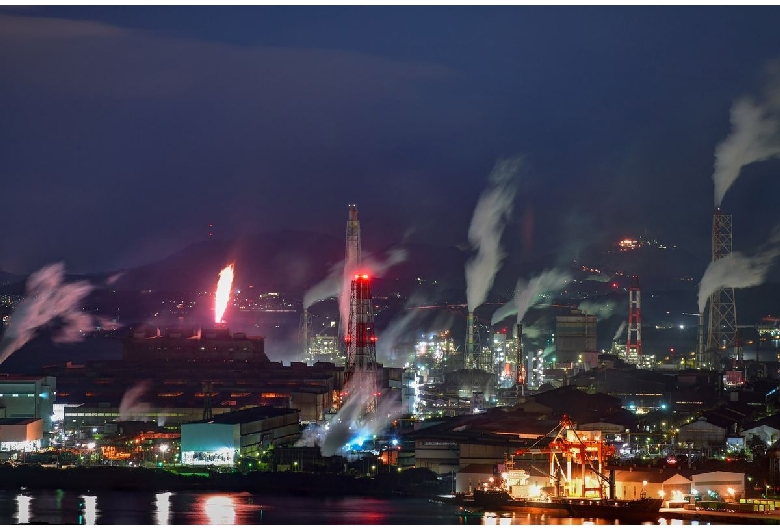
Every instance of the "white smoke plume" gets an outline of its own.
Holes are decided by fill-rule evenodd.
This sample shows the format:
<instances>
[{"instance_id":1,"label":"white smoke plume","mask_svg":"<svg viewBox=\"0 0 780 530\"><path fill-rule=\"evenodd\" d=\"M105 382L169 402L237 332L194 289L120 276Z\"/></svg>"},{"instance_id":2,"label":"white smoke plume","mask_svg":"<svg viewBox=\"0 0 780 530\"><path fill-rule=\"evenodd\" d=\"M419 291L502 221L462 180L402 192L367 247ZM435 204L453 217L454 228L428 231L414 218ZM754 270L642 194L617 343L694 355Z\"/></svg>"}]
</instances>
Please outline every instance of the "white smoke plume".
<instances>
[{"instance_id":1,"label":"white smoke plume","mask_svg":"<svg viewBox=\"0 0 780 530\"><path fill-rule=\"evenodd\" d=\"M147 402L143 402L142 398L145 393L149 391L151 385L149 381L142 381L127 390L120 401L119 410L119 421L137 420L146 420L151 409L151 405Z\"/></svg>"},{"instance_id":2,"label":"white smoke plume","mask_svg":"<svg viewBox=\"0 0 780 530\"><path fill-rule=\"evenodd\" d=\"M384 364L388 363L395 365L399 361L396 349L399 338L409 335L408 331L411 324L418 319L419 312L412 308L407 308L403 314L389 323L387 327L379 334L380 338L377 341L376 346L377 362ZM402 364L409 359L400 359ZM409 352L413 355L414 351Z\"/></svg>"},{"instance_id":3,"label":"white smoke plume","mask_svg":"<svg viewBox=\"0 0 780 530\"><path fill-rule=\"evenodd\" d=\"M596 315L598 320L605 320L611 316L614 312L616 305L614 302L607 301L605 302L597 302L585 300L578 304L578 309L590 315Z\"/></svg>"},{"instance_id":4,"label":"white smoke plume","mask_svg":"<svg viewBox=\"0 0 780 530\"><path fill-rule=\"evenodd\" d=\"M339 299L340 321L339 325L341 330L345 330L349 319L350 301L351 282L355 274L362 273L369 274L371 278L383 277L388 270L393 266L406 260L407 258L407 250L395 248L388 251L385 260L379 260L370 254L364 252L360 262L351 267L344 266L341 282L339 286Z\"/></svg>"},{"instance_id":5,"label":"white smoke plume","mask_svg":"<svg viewBox=\"0 0 780 530\"><path fill-rule=\"evenodd\" d=\"M719 288L745 288L760 285L764 280L772 264L780 253L780 229L776 228L763 250L759 251L755 256L749 257L740 252L733 252L709 264L699 284L698 299L699 314L704 312L708 298Z\"/></svg>"},{"instance_id":6,"label":"white smoke plume","mask_svg":"<svg viewBox=\"0 0 780 530\"><path fill-rule=\"evenodd\" d=\"M327 457L347 453L347 444L353 442L359 445L363 441L383 432L390 424L402 415L401 405L394 399L380 399L377 404L377 409L372 415L365 414L365 406L370 396L369 390L347 386L344 390L351 396L329 423L324 426L312 424L304 431L296 446L319 446L322 456Z\"/></svg>"},{"instance_id":7,"label":"white smoke plume","mask_svg":"<svg viewBox=\"0 0 780 530\"><path fill-rule=\"evenodd\" d=\"M413 293L406 302L404 312L398 317L391 321L385 329L378 333L379 337L376 344L377 361L381 363L395 363L398 361L396 351L396 347L401 337L410 335L409 329L411 325L422 317L422 312L419 308L426 300L420 293ZM409 352L414 354L414 351Z\"/></svg>"},{"instance_id":8,"label":"white smoke plume","mask_svg":"<svg viewBox=\"0 0 780 530\"><path fill-rule=\"evenodd\" d=\"M106 279L106 285L110 286L111 285L115 284L124 274L124 272L119 272L113 274Z\"/></svg>"},{"instance_id":9,"label":"white smoke plume","mask_svg":"<svg viewBox=\"0 0 780 530\"><path fill-rule=\"evenodd\" d=\"M777 95L780 91L775 88L762 103L748 97L740 99L733 104L731 110L732 133L718 145L715 151L715 166L713 177L715 192L715 206L720 206L727 191L737 179L742 168L754 162L760 162L780 155L780 108Z\"/></svg>"},{"instance_id":10,"label":"white smoke plume","mask_svg":"<svg viewBox=\"0 0 780 530\"><path fill-rule=\"evenodd\" d=\"M316 284L305 293L303 299L303 305L304 309L310 308L314 303L339 296L343 285L344 269L344 262L343 260L332 267L327 277Z\"/></svg>"},{"instance_id":11,"label":"white smoke plume","mask_svg":"<svg viewBox=\"0 0 780 530\"><path fill-rule=\"evenodd\" d=\"M83 312L80 307L83 299L94 289L88 281L79 281L71 283L64 283L64 264L50 264L29 276L27 282L25 298L12 313L9 326L0 342L0 364L34 337L38 329L54 324L58 326L52 337L53 341L62 343L75 342L82 340L85 333L95 329L93 316Z\"/></svg>"},{"instance_id":12,"label":"white smoke plume","mask_svg":"<svg viewBox=\"0 0 780 530\"><path fill-rule=\"evenodd\" d=\"M542 334L542 329L534 325L524 326L522 332L523 330L523 335L525 339L534 340L539 338Z\"/></svg>"},{"instance_id":13,"label":"white smoke plume","mask_svg":"<svg viewBox=\"0 0 780 530\"><path fill-rule=\"evenodd\" d=\"M541 300L540 296L548 292L560 289L572 278L569 274L556 269L544 270L539 276L533 278L527 283L522 279L518 280L515 291L513 300L502 306L495 312L492 318L492 324L496 324L505 318L517 313L517 322L520 323L525 315L526 311L531 307L538 304Z\"/></svg>"},{"instance_id":14,"label":"white smoke plume","mask_svg":"<svg viewBox=\"0 0 780 530\"><path fill-rule=\"evenodd\" d=\"M467 305L470 313L484 302L505 256L501 246L501 239L504 227L511 213L516 191L513 180L523 165L523 157L498 161L489 177L489 186L479 199L474 211L468 233L469 243L478 253L466 263Z\"/></svg>"},{"instance_id":15,"label":"white smoke plume","mask_svg":"<svg viewBox=\"0 0 780 530\"><path fill-rule=\"evenodd\" d=\"M618 340L623 333L626 327L627 323L627 321L623 321L618 328L612 339L613 342Z\"/></svg>"}]
</instances>

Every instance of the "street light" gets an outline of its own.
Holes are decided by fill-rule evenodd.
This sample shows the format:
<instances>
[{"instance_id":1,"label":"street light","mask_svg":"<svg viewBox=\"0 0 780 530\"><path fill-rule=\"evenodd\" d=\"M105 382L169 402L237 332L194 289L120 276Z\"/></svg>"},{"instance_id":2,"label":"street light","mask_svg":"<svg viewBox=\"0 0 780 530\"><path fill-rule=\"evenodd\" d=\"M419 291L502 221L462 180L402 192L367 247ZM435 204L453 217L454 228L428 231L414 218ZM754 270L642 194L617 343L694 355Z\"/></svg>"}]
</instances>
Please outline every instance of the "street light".
<instances>
[{"instance_id":1,"label":"street light","mask_svg":"<svg viewBox=\"0 0 780 530\"><path fill-rule=\"evenodd\" d=\"M161 461L162 466L164 466L165 454L168 449L169 448L167 444L160 444L159 449L161 454L161 458L162 462Z\"/></svg>"},{"instance_id":2,"label":"street light","mask_svg":"<svg viewBox=\"0 0 780 530\"><path fill-rule=\"evenodd\" d=\"M87 445L88 453L88 464L91 464L94 457L94 450L96 446L97 445L93 442L89 442Z\"/></svg>"}]
</instances>

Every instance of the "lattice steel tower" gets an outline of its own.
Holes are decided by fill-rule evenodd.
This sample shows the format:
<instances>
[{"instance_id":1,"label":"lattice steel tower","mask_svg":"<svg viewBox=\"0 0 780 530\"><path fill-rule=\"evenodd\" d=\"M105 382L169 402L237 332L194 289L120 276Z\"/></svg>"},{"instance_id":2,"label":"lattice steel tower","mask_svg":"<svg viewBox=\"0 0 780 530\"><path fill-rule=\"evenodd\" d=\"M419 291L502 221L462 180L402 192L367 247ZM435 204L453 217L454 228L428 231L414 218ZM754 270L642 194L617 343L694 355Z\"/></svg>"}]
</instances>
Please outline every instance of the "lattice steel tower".
<instances>
[{"instance_id":1,"label":"lattice steel tower","mask_svg":"<svg viewBox=\"0 0 780 530\"><path fill-rule=\"evenodd\" d=\"M632 276L629 288L629 312L627 328L626 357L629 364L634 364L638 365L642 364L641 316L641 294L638 275Z\"/></svg>"},{"instance_id":2,"label":"lattice steel tower","mask_svg":"<svg viewBox=\"0 0 780 530\"><path fill-rule=\"evenodd\" d=\"M377 374L376 351L376 342L377 338L375 334L373 307L370 279L368 275L364 274L354 276L351 282L349 323L345 340L347 352L345 370L345 403L352 399L359 399L364 400L366 413L373 413L376 409L376 382Z\"/></svg>"},{"instance_id":3,"label":"lattice steel tower","mask_svg":"<svg viewBox=\"0 0 780 530\"><path fill-rule=\"evenodd\" d=\"M707 350L711 355L713 364L720 359L719 350L733 346L737 327L737 322L734 289L729 287L721 287L712 293L709 300L710 314L707 341ZM718 206L713 213L712 244L712 262L716 261L726 256L732 252L732 216L723 214Z\"/></svg>"}]
</instances>

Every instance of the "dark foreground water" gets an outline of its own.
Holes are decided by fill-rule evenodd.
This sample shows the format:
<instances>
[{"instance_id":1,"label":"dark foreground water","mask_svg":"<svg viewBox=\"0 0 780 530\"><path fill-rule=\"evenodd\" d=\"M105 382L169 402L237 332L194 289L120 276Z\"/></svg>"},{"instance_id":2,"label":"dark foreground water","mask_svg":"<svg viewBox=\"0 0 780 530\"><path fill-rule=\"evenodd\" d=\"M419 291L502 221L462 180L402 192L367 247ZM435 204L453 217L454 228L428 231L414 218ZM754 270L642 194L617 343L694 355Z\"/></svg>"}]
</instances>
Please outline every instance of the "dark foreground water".
<instances>
[{"instance_id":1,"label":"dark foreground water","mask_svg":"<svg viewBox=\"0 0 780 530\"><path fill-rule=\"evenodd\" d=\"M332 525L442 525L491 524L559 525L620 524L615 521L591 520L524 515L511 516L507 514L464 515L457 506L442 504L421 499L374 499L361 497L330 499L302 497L258 496L241 493L210 493L192 492L170 493L106 492L92 494L81 494L59 490L44 491L0 491L0 525L24 523L74 524L183 525L187 524L210 525L257 525L261 524ZM686 521L663 520L660 524L692 524Z\"/></svg>"}]
</instances>

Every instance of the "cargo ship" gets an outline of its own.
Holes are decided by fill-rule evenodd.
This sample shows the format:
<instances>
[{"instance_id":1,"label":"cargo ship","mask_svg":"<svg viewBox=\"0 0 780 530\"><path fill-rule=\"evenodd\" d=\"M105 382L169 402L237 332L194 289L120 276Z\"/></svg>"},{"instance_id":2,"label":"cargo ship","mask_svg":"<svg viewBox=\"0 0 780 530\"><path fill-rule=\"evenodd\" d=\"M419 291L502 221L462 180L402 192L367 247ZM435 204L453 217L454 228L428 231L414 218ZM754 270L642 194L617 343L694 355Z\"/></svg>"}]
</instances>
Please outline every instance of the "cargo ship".
<instances>
[{"instance_id":1,"label":"cargo ship","mask_svg":"<svg viewBox=\"0 0 780 530\"><path fill-rule=\"evenodd\" d=\"M541 447L532 446L505 456L504 464L497 465L495 475L475 489L469 501L470 505L484 511L494 511L544 514L554 517L593 518L616 520L623 524L657 521L663 501L647 497L643 490L637 499L615 499L615 472L604 469L604 462L613 452L613 448L605 443L601 432L578 430L570 419L565 416L555 429L539 441L550 440L548 444ZM549 473L533 465L534 460L515 459L524 453L544 455L549 456ZM529 484L530 475L522 465L531 467L546 476L542 484Z\"/></svg>"},{"instance_id":2,"label":"cargo ship","mask_svg":"<svg viewBox=\"0 0 780 530\"><path fill-rule=\"evenodd\" d=\"M600 498L587 498L565 497L542 499L532 499L514 498L506 491L502 489L491 490L483 489L475 489L473 496L473 505L485 511L530 513L535 514L542 514L552 517L594 518L618 521L622 524L649 522L657 520L662 503L661 499L644 498L633 500L623 500Z\"/></svg>"}]
</instances>

